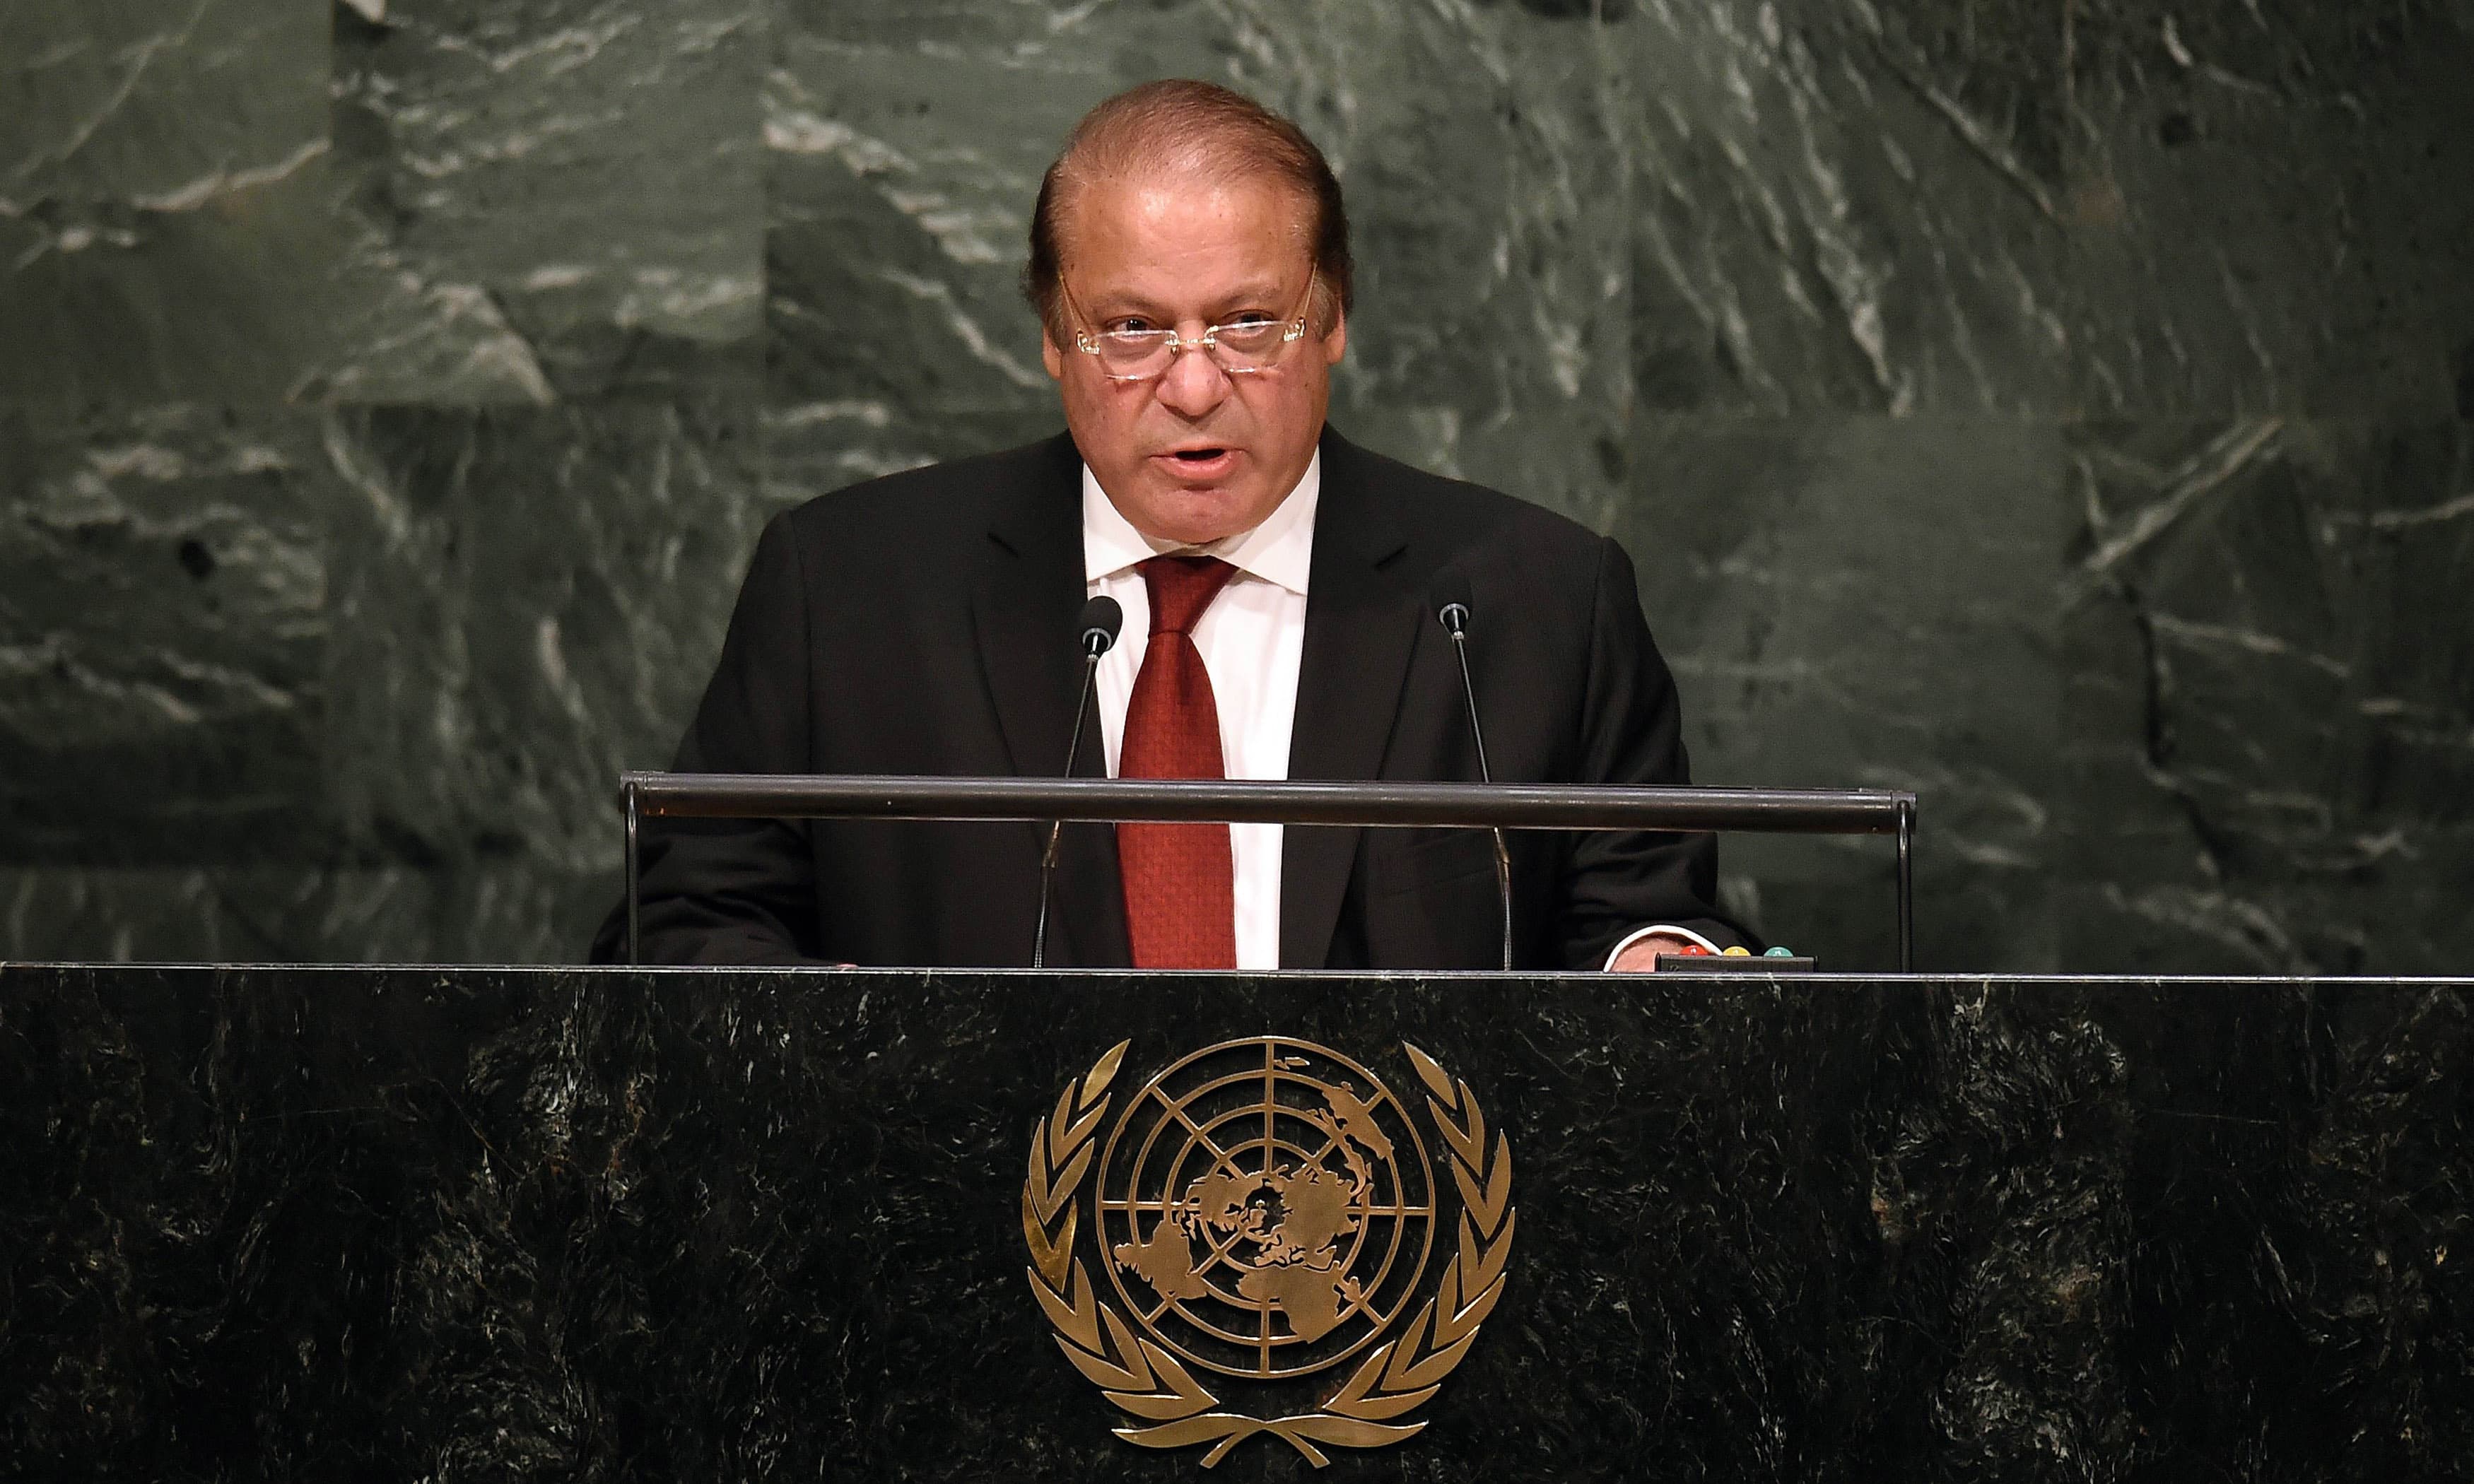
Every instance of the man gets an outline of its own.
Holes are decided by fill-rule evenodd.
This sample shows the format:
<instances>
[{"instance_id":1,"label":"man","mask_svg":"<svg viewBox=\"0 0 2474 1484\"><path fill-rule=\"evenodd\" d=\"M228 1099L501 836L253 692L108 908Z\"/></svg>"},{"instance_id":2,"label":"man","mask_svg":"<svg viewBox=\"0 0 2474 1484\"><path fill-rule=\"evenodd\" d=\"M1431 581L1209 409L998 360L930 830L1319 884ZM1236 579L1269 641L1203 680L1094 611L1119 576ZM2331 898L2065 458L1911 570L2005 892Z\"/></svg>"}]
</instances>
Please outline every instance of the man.
<instances>
[{"instance_id":1,"label":"man","mask_svg":"<svg viewBox=\"0 0 2474 1484\"><path fill-rule=\"evenodd\" d=\"M717 669L677 758L681 772L1050 776L1062 769L1080 676L1076 619L1089 596L1114 597L1127 623L1098 674L1097 732L1077 772L1128 776L1447 780L1478 777L1459 672L1438 609L1462 602L1492 774L1500 781L1646 784L1686 781L1675 690L1641 621L1630 562L1613 543L1509 496L1427 475L1357 448L1325 426L1330 371L1346 350L1352 277L1340 189L1321 153L1292 125L1239 95L1201 82L1166 82L1121 93L1085 117L1042 183L1026 276L1069 433L1024 448L893 475L816 499L774 520L761 539ZM1057 871L1049 963L1173 968L1486 968L1499 964L1501 923L1492 845L1484 831L1130 825L1067 826ZM643 945L648 961L1023 965L1031 949L1045 827L982 824L676 822L647 835L643 876ZM1654 952L1741 942L1713 907L1714 846L1708 836L1511 831L1515 962L1531 967L1645 969ZM605 961L621 949L617 913L594 945Z\"/></svg>"}]
</instances>

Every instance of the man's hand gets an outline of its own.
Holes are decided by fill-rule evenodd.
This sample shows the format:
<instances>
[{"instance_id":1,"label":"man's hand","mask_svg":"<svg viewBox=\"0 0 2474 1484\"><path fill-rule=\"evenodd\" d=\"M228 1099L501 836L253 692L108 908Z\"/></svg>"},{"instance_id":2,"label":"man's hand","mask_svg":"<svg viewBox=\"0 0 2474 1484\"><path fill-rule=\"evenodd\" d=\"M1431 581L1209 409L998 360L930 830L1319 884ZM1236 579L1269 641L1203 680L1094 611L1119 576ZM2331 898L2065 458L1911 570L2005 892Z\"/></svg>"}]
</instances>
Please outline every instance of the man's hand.
<instances>
[{"instance_id":1,"label":"man's hand","mask_svg":"<svg viewBox=\"0 0 2474 1484\"><path fill-rule=\"evenodd\" d=\"M1690 945L1689 941L1670 934L1655 933L1643 937L1626 946L1609 967L1609 972L1654 972L1656 968L1656 956L1661 953L1681 955Z\"/></svg>"}]
</instances>

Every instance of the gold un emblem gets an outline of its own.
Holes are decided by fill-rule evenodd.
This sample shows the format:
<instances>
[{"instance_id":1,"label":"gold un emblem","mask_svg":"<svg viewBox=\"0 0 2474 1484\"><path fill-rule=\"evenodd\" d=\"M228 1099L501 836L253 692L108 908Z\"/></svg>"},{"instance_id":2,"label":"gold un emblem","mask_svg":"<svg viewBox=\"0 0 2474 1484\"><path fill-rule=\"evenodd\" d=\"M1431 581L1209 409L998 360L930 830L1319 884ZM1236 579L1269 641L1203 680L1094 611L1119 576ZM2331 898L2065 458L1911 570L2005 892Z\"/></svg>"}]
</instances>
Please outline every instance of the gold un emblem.
<instances>
[{"instance_id":1,"label":"gold un emblem","mask_svg":"<svg viewBox=\"0 0 2474 1484\"><path fill-rule=\"evenodd\" d=\"M1407 1440L1425 1425L1408 1415L1437 1395L1499 1298L1514 1233L1509 1140L1492 1138L1471 1091L1414 1044L1401 1047L1420 1082L1459 1206L1449 1224L1417 1119L1371 1070L1326 1046L1269 1036L1223 1042L1185 1056L1132 1094L1102 1138L1126 1041L1067 1086L1033 1134L1022 1206L1033 1290L1068 1360L1131 1419L1116 1436L1156 1449L1208 1445L1206 1469L1258 1432L1281 1437L1318 1468L1329 1462L1324 1447L1373 1448ZM1094 1281L1077 1243L1086 1214L1106 1290ZM1453 1243L1431 1294L1422 1282L1440 1234ZM1220 1396L1239 1384L1257 1403L1243 1411ZM1338 1386L1310 1379L1344 1367Z\"/></svg>"}]
</instances>

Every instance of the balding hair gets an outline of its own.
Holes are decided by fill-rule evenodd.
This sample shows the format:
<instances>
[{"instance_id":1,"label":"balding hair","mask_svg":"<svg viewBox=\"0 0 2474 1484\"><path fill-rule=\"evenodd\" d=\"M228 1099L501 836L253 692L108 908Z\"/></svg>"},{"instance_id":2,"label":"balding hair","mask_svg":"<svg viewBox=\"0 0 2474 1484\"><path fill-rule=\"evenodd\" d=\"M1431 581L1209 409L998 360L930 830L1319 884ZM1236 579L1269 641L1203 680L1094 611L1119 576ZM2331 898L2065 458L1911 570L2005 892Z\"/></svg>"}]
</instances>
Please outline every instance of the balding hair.
<instances>
[{"instance_id":1,"label":"balding hair","mask_svg":"<svg viewBox=\"0 0 2474 1484\"><path fill-rule=\"evenodd\" d=\"M1353 271L1341 187L1322 151L1292 122L1233 89L1199 80L1163 80L1136 85L1103 102L1081 119L1044 176L1032 216L1023 288L1054 344L1072 344L1061 290L1060 220L1082 193L1097 182L1174 177L1220 184L1267 180L1298 195L1306 208L1305 237L1320 287L1309 316L1318 334L1323 334L1353 302Z\"/></svg>"}]
</instances>

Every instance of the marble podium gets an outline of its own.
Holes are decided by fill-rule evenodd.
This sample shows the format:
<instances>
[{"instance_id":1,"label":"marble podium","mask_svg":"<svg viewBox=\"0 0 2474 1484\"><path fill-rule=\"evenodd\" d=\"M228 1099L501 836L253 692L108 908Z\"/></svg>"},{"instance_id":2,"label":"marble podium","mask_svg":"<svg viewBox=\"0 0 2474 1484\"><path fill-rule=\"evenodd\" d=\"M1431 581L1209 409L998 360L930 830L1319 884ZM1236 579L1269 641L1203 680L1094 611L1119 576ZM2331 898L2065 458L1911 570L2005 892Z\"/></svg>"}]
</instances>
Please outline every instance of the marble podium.
<instances>
[{"instance_id":1,"label":"marble podium","mask_svg":"<svg viewBox=\"0 0 2474 1484\"><path fill-rule=\"evenodd\" d=\"M1045 1166L1053 1188L1026 1202L1027 1170L1104 1137L1151 1078L1202 1048L1267 1038L1359 1063L1422 1128L1438 1233L1423 1281L1452 1268L1462 1190L1411 1043L1482 1107L1518 1220L1492 1312L1398 1443L1326 1447L1329 1478L2412 1478L2450 1476L2474 1453L2474 1172L2462 1092L2474 1054L2468 982L1783 977L1685 978L594 969L0 967L0 1454L25 1478L1299 1478L1317 1472L1290 1440L1246 1435L1205 1474L1205 1447L1138 1448L1113 1435L1130 1420L1066 1353L1035 1291L1026 1205L1098 1225L1105 1176ZM1084 1233L1089 1290L1134 1317L1147 1290ZM1307 1192L1294 1190L1217 1228L1302 1223ZM1373 1089L1353 1084L1356 1148L1409 1143L1370 1134ZM1101 1083L1117 1101L1095 1122L1080 1112Z\"/></svg>"}]
</instances>

